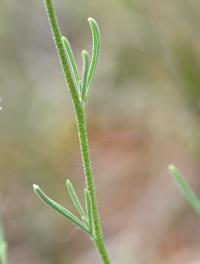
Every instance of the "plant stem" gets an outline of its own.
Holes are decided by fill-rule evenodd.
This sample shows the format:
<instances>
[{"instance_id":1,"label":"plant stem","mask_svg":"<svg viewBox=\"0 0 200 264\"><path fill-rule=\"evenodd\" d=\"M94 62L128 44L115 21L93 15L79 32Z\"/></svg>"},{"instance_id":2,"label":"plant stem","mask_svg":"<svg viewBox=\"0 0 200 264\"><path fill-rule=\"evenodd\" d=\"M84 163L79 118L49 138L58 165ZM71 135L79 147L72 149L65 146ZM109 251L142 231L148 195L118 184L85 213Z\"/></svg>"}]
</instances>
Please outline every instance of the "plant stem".
<instances>
[{"instance_id":1,"label":"plant stem","mask_svg":"<svg viewBox=\"0 0 200 264\"><path fill-rule=\"evenodd\" d=\"M100 221L97 205L95 188L93 175L89 150L88 140L86 123L85 110L85 106L82 106L78 111L76 110L77 125L79 138L82 157L85 176L86 186L89 192L91 197L93 216L94 225L95 233L95 237L93 240L99 253L100 254L104 264L111 264L105 245L101 226Z\"/></svg>"},{"instance_id":2,"label":"plant stem","mask_svg":"<svg viewBox=\"0 0 200 264\"><path fill-rule=\"evenodd\" d=\"M89 150L86 124L85 111L85 104L80 101L72 78L69 65L65 55L65 51L62 42L61 35L54 8L52 0L44 0L47 13L51 29L56 46L62 67L67 85L69 88L75 110L79 138L84 170L86 186L90 194L91 198L92 206L92 210L95 233L93 240L100 255L104 264L111 264L105 245L97 207L96 196L93 176Z\"/></svg>"},{"instance_id":3,"label":"plant stem","mask_svg":"<svg viewBox=\"0 0 200 264\"><path fill-rule=\"evenodd\" d=\"M74 83L71 74L69 65L66 57L65 52L62 41L60 30L57 20L52 0L44 0L45 5L52 33L53 37L58 53L62 67L67 85L69 88L72 99L74 106L77 106L77 108L79 104L79 100Z\"/></svg>"}]
</instances>

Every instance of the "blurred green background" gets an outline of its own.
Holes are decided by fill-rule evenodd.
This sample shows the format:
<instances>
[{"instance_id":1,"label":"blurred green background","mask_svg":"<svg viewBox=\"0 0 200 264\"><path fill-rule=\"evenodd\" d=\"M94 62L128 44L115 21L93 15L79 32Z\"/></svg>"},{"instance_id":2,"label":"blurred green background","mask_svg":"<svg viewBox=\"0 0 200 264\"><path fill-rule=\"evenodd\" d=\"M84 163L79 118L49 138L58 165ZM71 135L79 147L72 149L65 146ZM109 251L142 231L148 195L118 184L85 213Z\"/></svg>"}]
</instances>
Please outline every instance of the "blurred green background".
<instances>
[{"instance_id":1,"label":"blurred green background","mask_svg":"<svg viewBox=\"0 0 200 264\"><path fill-rule=\"evenodd\" d=\"M78 64L81 68L81 49L86 48L91 52L91 37L86 17L94 16L100 25L102 40L100 58L88 105L88 126L97 193L102 222L108 247L114 264L179 264L200 262L200 220L180 194L169 175L167 167L170 162L176 164L195 191L200 195L200 35L200 2L196 0L117 0L75 1L54 0L62 32L71 42ZM14 1L0 0L0 94L1 98L0 125L0 211L9 247L9 264L31 264L100 263L100 259L88 238L63 218L40 202L33 192L32 183L39 184L50 196L73 210L66 192L65 181L67 177L73 182L81 198L84 183L78 141L71 100L65 84L58 58L52 39L42 1Z\"/></svg>"}]
</instances>

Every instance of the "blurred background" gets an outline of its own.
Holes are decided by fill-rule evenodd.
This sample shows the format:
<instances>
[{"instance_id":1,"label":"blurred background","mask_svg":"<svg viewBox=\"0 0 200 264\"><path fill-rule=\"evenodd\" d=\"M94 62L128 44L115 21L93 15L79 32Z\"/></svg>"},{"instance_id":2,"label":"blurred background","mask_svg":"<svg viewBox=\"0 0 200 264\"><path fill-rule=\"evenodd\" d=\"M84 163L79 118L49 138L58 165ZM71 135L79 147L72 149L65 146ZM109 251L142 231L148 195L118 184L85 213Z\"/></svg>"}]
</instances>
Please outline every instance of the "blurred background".
<instances>
[{"instance_id":1,"label":"blurred background","mask_svg":"<svg viewBox=\"0 0 200 264\"><path fill-rule=\"evenodd\" d=\"M81 70L81 51L84 47L91 52L91 37L86 17L93 16L98 21L101 31L101 46L100 59L91 91L87 108L89 137L99 206L105 236L113 264L186 264L200 264L200 219L186 202L170 177L167 167L171 163L176 164L195 191L200 195L200 35L200 2L183 0L84 0L80 1L54 0L62 32L70 41ZM0 213L7 237L9 253L9 264L42 264L87 263L100 264L100 259L89 239L61 216L43 204L34 194L32 188L33 183L39 184L52 198L73 210L65 186L65 181L68 177L75 185L82 200L84 180L74 117L71 101L61 70L42 1L14 1L0 0L0 108L0 206Z\"/></svg>"}]
</instances>

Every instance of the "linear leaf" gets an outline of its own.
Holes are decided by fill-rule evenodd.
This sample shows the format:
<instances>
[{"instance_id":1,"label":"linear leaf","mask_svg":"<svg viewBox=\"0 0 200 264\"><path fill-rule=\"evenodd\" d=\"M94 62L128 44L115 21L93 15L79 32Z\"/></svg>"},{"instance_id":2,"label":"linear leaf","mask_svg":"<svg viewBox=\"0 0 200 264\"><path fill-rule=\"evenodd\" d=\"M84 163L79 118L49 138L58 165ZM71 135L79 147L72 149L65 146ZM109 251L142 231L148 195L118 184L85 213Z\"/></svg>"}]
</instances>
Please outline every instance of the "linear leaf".
<instances>
[{"instance_id":1,"label":"linear leaf","mask_svg":"<svg viewBox=\"0 0 200 264\"><path fill-rule=\"evenodd\" d=\"M88 76L89 64L89 55L87 51L85 50L83 50L82 53L83 66L82 79L81 95L82 100L85 101L87 89L87 80Z\"/></svg>"},{"instance_id":2,"label":"linear leaf","mask_svg":"<svg viewBox=\"0 0 200 264\"><path fill-rule=\"evenodd\" d=\"M89 225L88 221L87 216L82 216L81 218L83 223L85 227L89 230Z\"/></svg>"},{"instance_id":3,"label":"linear leaf","mask_svg":"<svg viewBox=\"0 0 200 264\"><path fill-rule=\"evenodd\" d=\"M85 201L87 213L87 215L89 226L90 233L91 233L93 237L95 237L95 233L93 220L93 216L92 203L90 194L88 190L86 188L85 190Z\"/></svg>"},{"instance_id":4,"label":"linear leaf","mask_svg":"<svg viewBox=\"0 0 200 264\"><path fill-rule=\"evenodd\" d=\"M78 85L78 94L80 100L81 94L81 80L79 80Z\"/></svg>"},{"instance_id":5,"label":"linear leaf","mask_svg":"<svg viewBox=\"0 0 200 264\"><path fill-rule=\"evenodd\" d=\"M75 79L77 88L78 88L78 86L80 79L77 67L73 53L71 46L67 38L63 36L62 37L62 42L65 48L66 53L68 61L70 64L74 79Z\"/></svg>"},{"instance_id":6,"label":"linear leaf","mask_svg":"<svg viewBox=\"0 0 200 264\"><path fill-rule=\"evenodd\" d=\"M170 165L169 168L169 170L173 178L181 191L185 197L191 205L195 211L199 214L200 214L200 201L199 199L182 176L181 172L173 165Z\"/></svg>"},{"instance_id":7,"label":"linear leaf","mask_svg":"<svg viewBox=\"0 0 200 264\"><path fill-rule=\"evenodd\" d=\"M93 80L95 70L97 63L99 53L100 45L100 33L98 25L94 18L88 18L88 20L92 34L93 43L92 46L93 46L92 51L92 56L90 65L88 74L88 78L87 87L86 96L87 96L89 88L90 88L92 80Z\"/></svg>"},{"instance_id":8,"label":"linear leaf","mask_svg":"<svg viewBox=\"0 0 200 264\"><path fill-rule=\"evenodd\" d=\"M50 198L43 192L39 186L34 184L33 187L35 192L40 199L49 206L56 210L58 212L62 215L67 218L72 222L79 226L82 230L88 233L88 231L82 223L79 218L78 219L75 215L65 208Z\"/></svg>"},{"instance_id":9,"label":"linear leaf","mask_svg":"<svg viewBox=\"0 0 200 264\"><path fill-rule=\"evenodd\" d=\"M77 196L76 192L72 184L68 179L66 182L66 185L71 199L73 203L75 208L76 208L82 218L83 215L85 217L86 215L80 202L78 197Z\"/></svg>"}]
</instances>

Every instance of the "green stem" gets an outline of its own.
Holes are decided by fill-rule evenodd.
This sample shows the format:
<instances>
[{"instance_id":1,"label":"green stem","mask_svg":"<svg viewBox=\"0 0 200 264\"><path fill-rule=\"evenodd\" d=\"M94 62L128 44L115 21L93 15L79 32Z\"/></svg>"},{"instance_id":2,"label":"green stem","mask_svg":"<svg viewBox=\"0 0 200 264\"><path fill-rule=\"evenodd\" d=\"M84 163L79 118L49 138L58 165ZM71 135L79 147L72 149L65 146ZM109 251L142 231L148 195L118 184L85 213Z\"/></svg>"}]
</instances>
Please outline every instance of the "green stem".
<instances>
[{"instance_id":1,"label":"green stem","mask_svg":"<svg viewBox=\"0 0 200 264\"><path fill-rule=\"evenodd\" d=\"M88 140L86 124L85 111L85 106L80 107L82 108L76 110L76 114L78 131L79 138L82 157L85 176L86 186L89 192L91 197L93 216L95 235L94 242L98 251L102 258L104 264L111 264L105 245L101 226L100 221L97 205L96 195L94 181L92 170L90 155L89 150Z\"/></svg>"},{"instance_id":2,"label":"green stem","mask_svg":"<svg viewBox=\"0 0 200 264\"><path fill-rule=\"evenodd\" d=\"M58 53L62 67L67 85L69 88L72 99L74 106L78 106L79 104L79 99L73 80L72 75L71 77L70 67L67 60L65 53L64 47L62 42L62 38L56 16L52 0L44 0L45 4L46 10L48 17L53 37Z\"/></svg>"},{"instance_id":3,"label":"green stem","mask_svg":"<svg viewBox=\"0 0 200 264\"><path fill-rule=\"evenodd\" d=\"M52 0L44 0L47 13L51 29L56 46L62 67L67 85L69 88L75 110L76 114L76 118L79 138L82 157L85 176L86 186L89 192L91 197L93 218L95 232L95 236L93 240L100 255L104 264L111 264L105 245L97 207L95 188L94 183L91 164L88 142L85 113L85 106L79 99L71 74L69 65L67 59L65 55L65 51L62 42L61 35L54 8Z\"/></svg>"}]
</instances>

